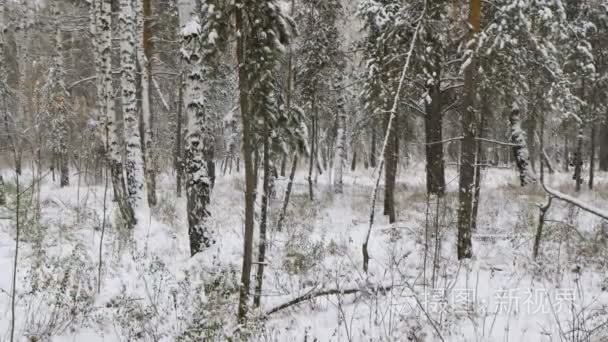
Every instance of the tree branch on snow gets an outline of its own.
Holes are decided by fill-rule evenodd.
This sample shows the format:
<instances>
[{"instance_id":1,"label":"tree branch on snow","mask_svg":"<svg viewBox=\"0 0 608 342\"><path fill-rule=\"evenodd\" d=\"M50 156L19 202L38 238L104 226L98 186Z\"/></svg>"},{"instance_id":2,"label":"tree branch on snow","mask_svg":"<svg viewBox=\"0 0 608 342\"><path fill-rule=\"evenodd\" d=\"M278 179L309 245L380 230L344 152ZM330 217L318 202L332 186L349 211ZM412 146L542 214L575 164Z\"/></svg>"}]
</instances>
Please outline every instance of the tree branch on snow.
<instances>
[{"instance_id":1,"label":"tree branch on snow","mask_svg":"<svg viewBox=\"0 0 608 342\"><path fill-rule=\"evenodd\" d=\"M580 200L551 188L542 183L543 189L551 196L557 199L565 202L575 206L581 209L597 216L605 220L608 220L608 211L597 208Z\"/></svg>"},{"instance_id":2,"label":"tree branch on snow","mask_svg":"<svg viewBox=\"0 0 608 342\"><path fill-rule=\"evenodd\" d=\"M360 288L338 289L340 288L326 290L316 291L316 293L313 289L305 294L295 298L287 302L277 306L265 312L267 316L277 312L290 307L315 298L324 296L337 295L353 294L361 292L369 293L373 292L374 293L390 291L394 286L390 285L391 286L370 287Z\"/></svg>"}]
</instances>

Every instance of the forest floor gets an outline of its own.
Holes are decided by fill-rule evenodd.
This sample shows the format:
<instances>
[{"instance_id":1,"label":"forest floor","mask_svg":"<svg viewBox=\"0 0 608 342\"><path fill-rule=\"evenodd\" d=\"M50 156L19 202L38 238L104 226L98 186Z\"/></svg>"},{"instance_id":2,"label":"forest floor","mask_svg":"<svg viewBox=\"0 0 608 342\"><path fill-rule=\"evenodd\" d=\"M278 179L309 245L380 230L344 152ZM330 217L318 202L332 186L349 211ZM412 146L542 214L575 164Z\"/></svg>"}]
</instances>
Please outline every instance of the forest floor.
<instances>
[{"instance_id":1,"label":"forest floor","mask_svg":"<svg viewBox=\"0 0 608 342\"><path fill-rule=\"evenodd\" d=\"M275 229L287 180L277 180L276 198L271 201L268 247L261 308L252 311L249 328L252 341L608 341L608 222L555 200L548 212L539 258L532 260L532 246L539 216L538 205L547 201L539 184L522 190L514 170L492 169L484 172L477 228L473 235L474 259L459 263L455 253L457 185L456 170L447 169L448 192L443 200L427 199L422 167L400 172L396 189L397 222L391 225L382 214L382 192L376 207L376 221L371 232L369 250L371 258L368 274L363 273L361 247L369 227L370 198L373 181L370 169L346 174L344 194L333 194L326 174L318 176L314 202L309 200L305 173L298 173L283 232ZM108 188L104 221L104 185L78 186L76 178L65 189L45 178L39 194L31 191L32 175L23 175L20 203L20 246L18 262L15 334L17 341L126 341L225 340L235 332L243 237L243 181L240 175L218 176L212 196L210 225L219 237L214 246L202 254L190 259L184 198L176 198L171 174L160 176L159 203L133 233L120 229ZM13 175L8 174L9 204L0 214L0 341L9 341L11 314L11 288L14 257L16 197ZM577 197L600 208L608 209L608 173L597 175L595 191L584 189ZM565 193L574 194L574 183L569 174L547 175L547 183ZM335 292L265 315L267 311L300 296L330 290ZM100 287L98 293L99 245L105 220ZM35 204L40 203L40 216L36 217Z\"/></svg>"}]
</instances>

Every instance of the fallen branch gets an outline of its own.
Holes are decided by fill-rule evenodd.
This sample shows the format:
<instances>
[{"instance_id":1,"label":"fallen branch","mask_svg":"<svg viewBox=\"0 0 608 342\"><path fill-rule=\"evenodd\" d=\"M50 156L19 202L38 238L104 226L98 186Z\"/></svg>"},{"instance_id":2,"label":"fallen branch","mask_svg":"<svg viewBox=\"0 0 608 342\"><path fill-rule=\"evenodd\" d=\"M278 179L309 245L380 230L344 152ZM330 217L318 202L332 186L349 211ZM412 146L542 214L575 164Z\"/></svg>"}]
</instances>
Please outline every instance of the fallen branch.
<instances>
[{"instance_id":1,"label":"fallen branch","mask_svg":"<svg viewBox=\"0 0 608 342\"><path fill-rule=\"evenodd\" d=\"M277 312L287 308L301 303L318 297L334 295L342 295L359 293L360 292L373 293L390 291L394 286L390 286L372 287L359 288L341 289L335 289L323 290L315 292L314 293L314 289L305 294L295 298L283 304L277 306L265 312L267 316Z\"/></svg>"},{"instance_id":2,"label":"fallen branch","mask_svg":"<svg viewBox=\"0 0 608 342\"><path fill-rule=\"evenodd\" d=\"M583 202L566 194L560 192L554 189L547 187L543 181L542 185L545 191L550 195L557 199L565 202L575 206L581 209L604 219L608 221L608 212Z\"/></svg>"}]
</instances>

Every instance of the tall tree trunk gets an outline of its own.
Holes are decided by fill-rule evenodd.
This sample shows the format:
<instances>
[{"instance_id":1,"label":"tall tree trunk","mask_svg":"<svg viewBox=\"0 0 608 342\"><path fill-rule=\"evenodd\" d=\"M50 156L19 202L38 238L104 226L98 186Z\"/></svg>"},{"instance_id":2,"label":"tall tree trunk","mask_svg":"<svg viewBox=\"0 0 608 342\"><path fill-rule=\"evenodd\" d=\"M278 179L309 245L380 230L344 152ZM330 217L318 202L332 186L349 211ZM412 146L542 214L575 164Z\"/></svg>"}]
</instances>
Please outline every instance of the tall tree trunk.
<instances>
[{"instance_id":1,"label":"tall tree trunk","mask_svg":"<svg viewBox=\"0 0 608 342\"><path fill-rule=\"evenodd\" d=\"M601 125L600 139L599 144L600 148L599 155L599 167L601 171L608 171L608 110L607 110L604 118Z\"/></svg>"},{"instance_id":2,"label":"tall tree trunk","mask_svg":"<svg viewBox=\"0 0 608 342\"><path fill-rule=\"evenodd\" d=\"M477 227L477 221L480 199L480 195L482 172L482 165L485 161L483 153L483 146L481 140L476 140L477 147L476 154L475 175L474 190L472 211L471 218L471 229L474 231ZM482 100L482 108L479 119L480 125L479 123L478 137L483 138L484 136L484 131L486 122L486 118L489 108L487 101L487 97L484 96Z\"/></svg>"},{"instance_id":3,"label":"tall tree trunk","mask_svg":"<svg viewBox=\"0 0 608 342\"><path fill-rule=\"evenodd\" d=\"M62 34L60 26L60 19L61 13L53 2L51 6L55 21L55 55L53 61L53 68L51 69L50 82L51 88L50 90L49 107L52 117L51 124L54 138L53 147L57 155L59 161L60 181L60 186L65 187L69 185L69 158L67 142L68 128L68 100L69 94L66 89L64 81L65 77L63 58L63 43Z\"/></svg>"},{"instance_id":4,"label":"tall tree trunk","mask_svg":"<svg viewBox=\"0 0 608 342\"><path fill-rule=\"evenodd\" d=\"M569 153L570 155L569 148L569 143L568 132L567 129L565 133L564 131L564 159L563 168L564 172L569 172L570 158Z\"/></svg>"},{"instance_id":5,"label":"tall tree trunk","mask_svg":"<svg viewBox=\"0 0 608 342\"><path fill-rule=\"evenodd\" d=\"M583 182L582 175L583 155L582 157L583 147L583 129L582 124L579 124L579 128L577 136L577 143L574 158L574 174L573 178L575 181L575 191L578 192L580 191Z\"/></svg>"},{"instance_id":6,"label":"tall tree trunk","mask_svg":"<svg viewBox=\"0 0 608 342\"><path fill-rule=\"evenodd\" d=\"M150 98L151 72L153 47L151 27L150 19L152 15L151 0L137 0L137 58L141 75L140 83L141 87L141 106L143 122L143 142L142 146L144 153L143 157L148 204L152 207L156 205L157 201L156 190L156 173L153 130L154 118L152 112Z\"/></svg>"},{"instance_id":7,"label":"tall tree trunk","mask_svg":"<svg viewBox=\"0 0 608 342\"><path fill-rule=\"evenodd\" d=\"M117 114L115 108L115 97L112 72L112 52L111 48L112 32L112 0L104 0L101 4L99 16L99 27L100 54L101 58L100 69L100 83L98 96L100 96L99 104L100 112L104 113L105 129L106 150L108 154L109 165L114 193L114 200L117 202L122 219L127 228L132 228L135 223L135 216L133 208L127 198L127 193L122 161L121 148L121 138L125 132L119 130Z\"/></svg>"},{"instance_id":8,"label":"tall tree trunk","mask_svg":"<svg viewBox=\"0 0 608 342\"><path fill-rule=\"evenodd\" d=\"M372 121L372 124L370 125L371 135L370 151L369 156L369 165L372 169L376 167L376 149L377 141L376 128Z\"/></svg>"},{"instance_id":9,"label":"tall tree trunk","mask_svg":"<svg viewBox=\"0 0 608 342\"><path fill-rule=\"evenodd\" d=\"M298 161L298 154L294 153L289 179L286 190L283 205L279 217L277 225L277 231L282 231L283 224L286 214L287 208L289 203L290 197L292 191L294 180L296 170Z\"/></svg>"},{"instance_id":10,"label":"tall tree trunk","mask_svg":"<svg viewBox=\"0 0 608 342\"><path fill-rule=\"evenodd\" d=\"M312 111L313 116L311 122L311 136L310 134L311 141L310 145L311 147L311 151L309 161L308 181L309 187L309 197L311 201L314 199L313 186L313 178L312 178L315 161L315 157L317 156L316 149L317 148L316 143L316 110L314 97L313 95L313 100L311 105Z\"/></svg>"},{"instance_id":11,"label":"tall tree trunk","mask_svg":"<svg viewBox=\"0 0 608 342\"><path fill-rule=\"evenodd\" d=\"M461 143L461 158L459 182L458 236L457 243L457 254L459 260L472 257L471 226L472 203L473 197L475 150L475 128L476 124L475 115L475 96L476 90L475 83L477 62L474 56L471 56L471 61L465 69L464 92L465 90L464 107L464 111L462 120L463 132L463 139ZM470 14L469 21L471 29L466 40L474 39L480 28L481 6L481 0L470 0Z\"/></svg>"},{"instance_id":12,"label":"tall tree trunk","mask_svg":"<svg viewBox=\"0 0 608 342\"><path fill-rule=\"evenodd\" d=\"M182 113L184 105L183 102L183 90L184 88L183 75L180 77L176 115L177 113L176 124L175 143L174 160L176 172L176 188L177 198L181 197L182 193L183 165L183 148L182 144L183 138L182 133L183 119L183 115Z\"/></svg>"},{"instance_id":13,"label":"tall tree trunk","mask_svg":"<svg viewBox=\"0 0 608 342\"><path fill-rule=\"evenodd\" d=\"M343 193L343 173L344 165L346 162L346 113L344 99L342 94L339 95L338 106L337 125L336 150L334 154L334 161L333 166L335 170L333 184L335 193L339 194ZM342 84L342 82L338 82L338 86Z\"/></svg>"},{"instance_id":14,"label":"tall tree trunk","mask_svg":"<svg viewBox=\"0 0 608 342\"><path fill-rule=\"evenodd\" d=\"M433 80L427 89L431 101L425 101L425 129L426 143L425 147L426 157L426 185L428 194L443 197L445 190L445 185L443 145L442 141L443 139L442 131L443 123L443 102L441 88L442 66L442 49L444 48L439 41L436 33L430 23L440 21L443 8L442 1L435 4L430 4L430 18L426 34L426 39L431 47L431 55L426 64L426 68L432 74L428 76Z\"/></svg>"},{"instance_id":15,"label":"tall tree trunk","mask_svg":"<svg viewBox=\"0 0 608 342\"><path fill-rule=\"evenodd\" d=\"M134 210L141 206L143 198L143 185L142 180L144 179L143 160L140 135L139 131L140 127L136 94L136 80L135 59L136 55L135 26L135 18L131 0L120 0L121 9L119 19L119 28L122 34L120 47L122 106L126 149L125 168L127 179L126 187L128 201Z\"/></svg>"},{"instance_id":16,"label":"tall tree trunk","mask_svg":"<svg viewBox=\"0 0 608 342\"><path fill-rule=\"evenodd\" d=\"M287 160L287 154L283 154L281 161L280 171L280 175L281 177L285 177L286 168Z\"/></svg>"},{"instance_id":17,"label":"tall tree trunk","mask_svg":"<svg viewBox=\"0 0 608 342\"><path fill-rule=\"evenodd\" d=\"M201 53L203 49L199 49L200 34L201 28L196 26L200 23L199 14L200 10L199 2L192 4L184 4L180 11L180 19L182 30L182 59L187 68L186 76L185 101L185 108L186 120L188 124L185 147L184 163L186 180L186 192L188 223L191 255L198 253L215 243L214 235L206 221L210 215L208 208L210 200L211 182L205 160L207 151L210 147L208 111L205 102L207 95L205 81L209 75L208 67L203 64L206 60Z\"/></svg>"},{"instance_id":18,"label":"tall tree trunk","mask_svg":"<svg viewBox=\"0 0 608 342\"><path fill-rule=\"evenodd\" d=\"M244 248L240 289L238 311L238 318L240 322L244 322L247 316L252 260L253 239L254 227L254 205L255 179L255 172L252 157L253 151L250 112L248 95L249 91L248 75L245 66L245 37L247 33L243 20L243 0L236 0L235 21L236 31L241 33L237 39L237 56L238 66L239 98L243 131L243 147L245 174L245 225Z\"/></svg>"},{"instance_id":19,"label":"tall tree trunk","mask_svg":"<svg viewBox=\"0 0 608 342\"><path fill-rule=\"evenodd\" d=\"M442 103L440 85L440 76L438 73L435 80L436 84L431 88L431 103L426 103L425 129L426 133L426 143L425 147L426 153L426 177L427 193L442 197L445 192L445 183L444 168L442 134Z\"/></svg>"},{"instance_id":20,"label":"tall tree trunk","mask_svg":"<svg viewBox=\"0 0 608 342\"><path fill-rule=\"evenodd\" d=\"M271 192L270 185L271 172L270 163L270 153L269 149L270 129L266 123L263 146L263 190L261 206L258 248L258 257L256 281L254 296L254 307L259 307L261 303L265 258L267 243L266 233L268 213L268 205L270 193Z\"/></svg>"},{"instance_id":21,"label":"tall tree trunk","mask_svg":"<svg viewBox=\"0 0 608 342\"><path fill-rule=\"evenodd\" d=\"M530 165L532 170L536 173L537 150L535 142L535 133L537 128L536 115L533 111L529 116L525 125L526 129L527 144L530 155L529 154Z\"/></svg>"},{"instance_id":22,"label":"tall tree trunk","mask_svg":"<svg viewBox=\"0 0 608 342\"><path fill-rule=\"evenodd\" d=\"M398 154L399 148L397 131L399 130L399 116L396 115L388 133L388 143L384 157L386 162L385 173L384 214L385 215L389 216L389 222L392 223L396 222L394 192L395 194L396 175L398 159ZM387 118L385 126L388 126L388 115Z\"/></svg>"},{"instance_id":23,"label":"tall tree trunk","mask_svg":"<svg viewBox=\"0 0 608 342\"><path fill-rule=\"evenodd\" d=\"M593 189L594 185L595 160L596 144L596 127L595 123L592 123L591 127L590 138L590 153L589 176L589 189Z\"/></svg>"},{"instance_id":24,"label":"tall tree trunk","mask_svg":"<svg viewBox=\"0 0 608 342\"><path fill-rule=\"evenodd\" d=\"M546 156L544 148L545 145L544 140L545 123L545 119L544 115L541 115L540 120L540 128L539 141L540 149L539 147L541 157L540 166L540 180L541 184L544 184L544 173L545 175L544 167L546 163L548 168L549 168L549 172L552 173L550 163L548 159L549 158L545 158Z\"/></svg>"}]
</instances>

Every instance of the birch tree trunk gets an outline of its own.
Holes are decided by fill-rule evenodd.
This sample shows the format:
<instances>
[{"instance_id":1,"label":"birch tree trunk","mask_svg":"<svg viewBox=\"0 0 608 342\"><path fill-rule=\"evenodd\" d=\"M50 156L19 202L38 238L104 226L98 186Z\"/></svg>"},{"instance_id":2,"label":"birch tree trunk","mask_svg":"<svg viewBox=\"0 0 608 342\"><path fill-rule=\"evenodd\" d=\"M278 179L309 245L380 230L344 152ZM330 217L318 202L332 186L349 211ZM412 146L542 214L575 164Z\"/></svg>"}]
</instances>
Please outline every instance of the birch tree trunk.
<instances>
[{"instance_id":1,"label":"birch tree trunk","mask_svg":"<svg viewBox=\"0 0 608 342\"><path fill-rule=\"evenodd\" d=\"M122 35L120 39L120 44L122 107L126 150L125 167L127 179L126 185L127 193L127 198L134 211L141 206L144 192L143 183L144 176L142 151L139 127L139 122L136 92L136 70L135 59L136 55L135 24L135 18L131 0L120 0L120 5L119 28ZM137 220L133 223L137 224Z\"/></svg>"},{"instance_id":2,"label":"birch tree trunk","mask_svg":"<svg viewBox=\"0 0 608 342\"><path fill-rule=\"evenodd\" d=\"M520 175L520 185L523 187L535 181L535 176L530 164L530 154L527 142L528 141L525 133L522 129L520 111L515 103L510 114L511 134L511 142L517 146L513 146L513 152Z\"/></svg>"},{"instance_id":3,"label":"birch tree trunk","mask_svg":"<svg viewBox=\"0 0 608 342\"><path fill-rule=\"evenodd\" d=\"M200 41L205 38L200 36L201 31L200 18L200 6L198 2L179 1L179 6L182 42L182 58L186 67L185 90L185 114L187 123L184 162L186 181L186 191L190 246L191 256L199 252L215 243L214 236L206 221L210 214L207 208L210 201L210 180L205 159L205 154L209 144L208 120L206 111L205 98L207 90L205 80L208 75L208 71L201 54Z\"/></svg>"},{"instance_id":4,"label":"birch tree trunk","mask_svg":"<svg viewBox=\"0 0 608 342\"><path fill-rule=\"evenodd\" d=\"M98 106L100 114L103 113L105 130L105 148L107 153L114 192L114 199L117 203L124 223L127 228L132 228L135 223L134 211L127 198L126 186L123 169L121 150L121 138L124 133L118 129L118 119L115 107L115 93L113 84L112 67L112 52L111 48L112 34L112 0L103 0L99 6L93 10L100 12L96 15L97 19L97 36L99 43L100 65L100 70L98 88Z\"/></svg>"},{"instance_id":5,"label":"birch tree trunk","mask_svg":"<svg viewBox=\"0 0 608 342\"><path fill-rule=\"evenodd\" d=\"M156 172L153 139L153 119L150 100L151 68L152 49L153 49L150 24L151 8L151 0L137 0L137 60L139 65L141 92L141 105L143 124L143 147L144 155L143 155L146 186L148 203L151 207L156 205L157 201L156 192Z\"/></svg>"},{"instance_id":6,"label":"birch tree trunk","mask_svg":"<svg viewBox=\"0 0 608 342\"><path fill-rule=\"evenodd\" d=\"M343 193L343 173L344 165L346 162L346 136L345 132L346 128L346 120L345 101L342 95L340 95L338 105L337 126L336 149L334 156L334 168L335 172L333 182L334 192L338 194Z\"/></svg>"}]
</instances>

